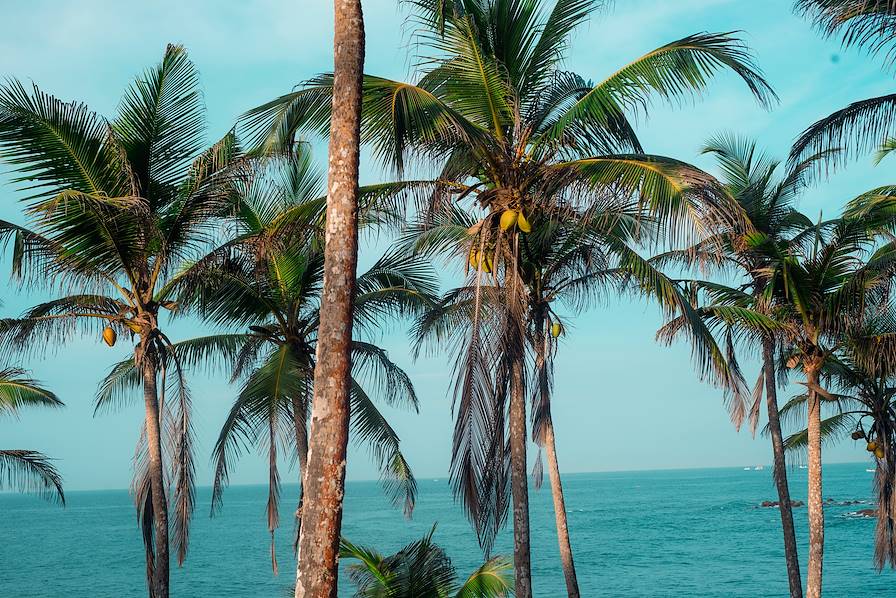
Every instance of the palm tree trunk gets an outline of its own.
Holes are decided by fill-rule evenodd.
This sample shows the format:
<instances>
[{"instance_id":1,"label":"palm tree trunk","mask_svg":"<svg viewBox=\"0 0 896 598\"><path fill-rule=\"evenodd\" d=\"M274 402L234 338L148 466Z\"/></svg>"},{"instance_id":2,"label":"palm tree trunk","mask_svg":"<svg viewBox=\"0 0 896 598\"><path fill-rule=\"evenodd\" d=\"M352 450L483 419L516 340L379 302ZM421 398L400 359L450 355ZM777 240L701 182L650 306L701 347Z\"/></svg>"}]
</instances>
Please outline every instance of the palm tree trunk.
<instances>
[{"instance_id":1,"label":"palm tree trunk","mask_svg":"<svg viewBox=\"0 0 896 598\"><path fill-rule=\"evenodd\" d=\"M877 489L878 501L874 562L880 572L888 562L896 568L896 500L894 500L894 491L896 491L896 473L893 462L894 454L891 444L892 432L884 425L884 432L878 437L884 448L885 458L877 462L875 478L875 484ZM884 414L880 421L888 420L888 415Z\"/></svg>"},{"instance_id":2,"label":"palm tree trunk","mask_svg":"<svg viewBox=\"0 0 896 598\"><path fill-rule=\"evenodd\" d=\"M779 507L783 532L786 564L791 598L802 598L802 585L790 494L787 476L784 446L777 401L776 382L774 358L774 339L766 338L763 343L763 365L766 388L766 397L769 426L774 458L773 472L779 500Z\"/></svg>"},{"instance_id":3,"label":"palm tree trunk","mask_svg":"<svg viewBox=\"0 0 896 598\"><path fill-rule=\"evenodd\" d=\"M808 397L808 504L809 530L809 556L806 594L807 598L821 598L824 543L824 520L822 490L820 397L816 390L819 379L819 367L809 366L806 371L809 388Z\"/></svg>"},{"instance_id":4,"label":"palm tree trunk","mask_svg":"<svg viewBox=\"0 0 896 598\"><path fill-rule=\"evenodd\" d=\"M335 0L334 77L330 134L324 275L318 337L308 461L303 477L305 498L302 516L295 598L337 598L338 552L340 539L349 421L349 405L353 301L357 260L357 211L360 140L360 116L364 52L364 28L361 0Z\"/></svg>"},{"instance_id":5,"label":"palm tree trunk","mask_svg":"<svg viewBox=\"0 0 896 598\"><path fill-rule=\"evenodd\" d=\"M526 454L526 418L525 399L523 391L523 368L522 355L514 360L512 374L509 413L509 427L511 458L511 485L513 509L514 541L515 595L518 598L532 598L532 589L530 563L530 539L528 489Z\"/></svg>"},{"instance_id":6,"label":"palm tree trunk","mask_svg":"<svg viewBox=\"0 0 896 598\"><path fill-rule=\"evenodd\" d=\"M298 559L299 540L301 529L302 515L304 494L303 481L303 476L307 467L308 453L308 443L306 423L307 421L307 404L297 397L293 397L292 401L294 429L299 471L299 492L296 512L295 513L295 531L294 548Z\"/></svg>"},{"instance_id":7,"label":"palm tree trunk","mask_svg":"<svg viewBox=\"0 0 896 598\"><path fill-rule=\"evenodd\" d=\"M569 535L566 508L556 451L554 431L552 422L549 418L545 425L544 436L544 443L553 500L561 561L569 598L576 598L580 596L570 540Z\"/></svg>"},{"instance_id":8,"label":"palm tree trunk","mask_svg":"<svg viewBox=\"0 0 896 598\"><path fill-rule=\"evenodd\" d=\"M158 400L156 363L153 357L143 352L143 376L145 411L145 424L149 461L148 465L151 487L151 498L153 507L154 523L155 556L152 585L150 596L154 598L169 598L169 560L168 513L163 474L159 404Z\"/></svg>"},{"instance_id":9,"label":"palm tree trunk","mask_svg":"<svg viewBox=\"0 0 896 598\"><path fill-rule=\"evenodd\" d=\"M546 343L548 336L542 332L536 334L536 368L539 378L537 382L541 396L540 403L532 417L541 420L533 425L533 434L536 440L545 450L554 509L556 526L561 563L567 588L568 598L579 598L580 594L569 535L565 501L557 456L551 409L551 390L548 371L547 353L551 350ZM543 331L548 325L546 318L544 324L536 324L536 330Z\"/></svg>"}]
</instances>

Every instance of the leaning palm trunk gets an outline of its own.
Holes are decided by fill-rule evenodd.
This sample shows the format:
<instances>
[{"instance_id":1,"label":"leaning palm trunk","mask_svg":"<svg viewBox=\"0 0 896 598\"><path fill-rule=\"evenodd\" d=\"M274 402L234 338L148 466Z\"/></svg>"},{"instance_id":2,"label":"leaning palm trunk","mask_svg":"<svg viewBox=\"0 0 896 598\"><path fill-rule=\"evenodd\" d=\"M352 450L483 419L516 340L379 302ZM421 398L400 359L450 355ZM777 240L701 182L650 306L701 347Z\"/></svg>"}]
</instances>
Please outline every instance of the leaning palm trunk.
<instances>
[{"instance_id":1,"label":"leaning palm trunk","mask_svg":"<svg viewBox=\"0 0 896 598\"><path fill-rule=\"evenodd\" d=\"M809 556L806 593L807 598L821 598L824 543L824 520L822 490L820 397L817 391L820 364L807 366L806 371L808 387L808 504L809 530Z\"/></svg>"},{"instance_id":2,"label":"leaning palm trunk","mask_svg":"<svg viewBox=\"0 0 896 598\"><path fill-rule=\"evenodd\" d=\"M150 569L152 578L148 579L151 598L167 598L169 594L169 552L168 529L168 512L164 481L161 448L160 407L158 398L157 379L157 368L155 358L149 350L144 349L139 357L142 363L145 409L145 423L148 454L148 468L154 524L154 555Z\"/></svg>"},{"instance_id":3,"label":"leaning palm trunk","mask_svg":"<svg viewBox=\"0 0 896 598\"><path fill-rule=\"evenodd\" d=\"M526 458L526 424L525 401L523 390L523 361L521 356L514 359L512 366L511 387L509 414L509 440L511 452L511 486L513 510L514 543L515 595L518 598L532 598L532 590L530 560L530 538L528 489Z\"/></svg>"},{"instance_id":4,"label":"leaning palm trunk","mask_svg":"<svg viewBox=\"0 0 896 598\"><path fill-rule=\"evenodd\" d=\"M298 561L295 598L336 598L337 592L338 560L348 436L352 327L352 307L357 259L357 211L360 128L361 88L364 57L364 26L360 0L335 0L334 83L329 149L328 193L326 219L325 266L319 324L308 460L306 470L303 474L304 500L298 553L303 557Z\"/></svg>"},{"instance_id":5,"label":"leaning palm trunk","mask_svg":"<svg viewBox=\"0 0 896 598\"><path fill-rule=\"evenodd\" d=\"M766 338L763 342L763 365L766 388L766 397L769 427L774 457L774 477L779 500L779 507L784 538L785 556L791 598L802 598L802 585L792 508L787 477L784 445L778 409L774 357L774 339Z\"/></svg>"},{"instance_id":6,"label":"leaning palm trunk","mask_svg":"<svg viewBox=\"0 0 896 598\"><path fill-rule=\"evenodd\" d=\"M580 596L570 540L569 535L565 502L557 458L554 433L552 422L549 417L544 429L544 445L553 500L561 561L569 598L576 598Z\"/></svg>"},{"instance_id":7,"label":"leaning palm trunk","mask_svg":"<svg viewBox=\"0 0 896 598\"><path fill-rule=\"evenodd\" d=\"M546 457L554 509L559 551L567 590L568 598L579 598L580 595L569 534L566 507L556 450L555 438L551 410L551 387L548 369L547 355L550 349L547 343L548 336L542 332L548 325L547 320L536 325L537 332L535 337L536 355L536 369L538 373L539 403L533 414L533 434L537 443L544 448Z\"/></svg>"}]
</instances>

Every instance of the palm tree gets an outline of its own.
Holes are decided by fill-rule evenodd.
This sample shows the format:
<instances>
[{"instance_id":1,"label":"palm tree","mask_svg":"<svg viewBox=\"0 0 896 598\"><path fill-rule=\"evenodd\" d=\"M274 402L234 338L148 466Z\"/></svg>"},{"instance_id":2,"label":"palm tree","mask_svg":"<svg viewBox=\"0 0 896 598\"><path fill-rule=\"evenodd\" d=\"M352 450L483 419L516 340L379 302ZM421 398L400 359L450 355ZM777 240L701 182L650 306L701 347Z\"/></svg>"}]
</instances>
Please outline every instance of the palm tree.
<instances>
[{"instance_id":1,"label":"palm tree","mask_svg":"<svg viewBox=\"0 0 896 598\"><path fill-rule=\"evenodd\" d=\"M823 366L821 377L829 391L821 393L821 406L834 413L820 421L822 440L826 442L836 440L851 433L852 440L866 440L865 447L876 460L875 485L878 501L874 557L875 565L881 570L887 563L896 568L896 453L896 389L894 385L893 339L895 335L892 305L887 304L876 308L874 313L858 326L845 334L839 351L829 357ZM804 415L808 398L804 392L790 400L781 411L782 416L796 421ZM789 450L805 449L808 439L808 431L804 429L787 438L786 445Z\"/></svg>"},{"instance_id":2,"label":"palm tree","mask_svg":"<svg viewBox=\"0 0 896 598\"><path fill-rule=\"evenodd\" d=\"M308 454L307 422L314 386L324 267L323 231L326 202L322 187L323 175L314 165L308 146L299 144L291 156L254 161L232 185L232 204L224 238L216 248L191 264L170 282L166 294L177 298L178 313L196 313L213 326L242 327L246 332L210 335L173 344L169 349L182 365L217 365L232 373L232 381L242 381L241 388L214 448L215 474L212 502L213 513L219 508L233 462L250 443L266 449L269 464L268 527L271 534L271 557L275 573L274 533L279 523L280 476L278 470L278 448L295 453L300 474L297 516L298 532L304 507L301 473L306 471ZM383 484L395 503L410 516L416 496L416 482L399 447L399 438L371 399L379 396L389 405L417 409L417 397L408 375L375 343L357 338L352 341L352 369L350 407L354 439L368 446L381 469ZM354 303L355 328L371 338L390 316L412 315L433 301L435 290L434 275L428 265L414 258L388 253L357 279ZM379 185L361 188L360 225L386 224L393 218L387 186ZM102 386L100 405L113 401L139 383L139 376L130 360L114 366Z\"/></svg>"},{"instance_id":3,"label":"palm tree","mask_svg":"<svg viewBox=\"0 0 896 598\"><path fill-rule=\"evenodd\" d=\"M187 256L210 239L227 197L220 190L237 152L232 132L203 152L204 111L196 69L180 46L168 46L161 62L141 75L124 94L117 117L109 122L78 103L65 103L35 87L30 93L16 80L0 86L0 154L19 175L17 180L27 191L26 206L32 229L0 221L0 240L13 239L13 269L23 283L42 284L54 292L68 293L29 309L21 318L0 321L0 348L5 352L43 352L83 334L100 335L111 346L121 334L137 338L132 360L140 370L145 410L134 489L145 546L149 594L155 598L169 596L169 524L179 565L186 557L194 495L190 400L179 364L166 367L170 342L161 327L160 315L176 306L159 292ZM173 511L170 524L167 491L172 486ZM162 400L168 386L173 386L174 400Z\"/></svg>"},{"instance_id":4,"label":"palm tree","mask_svg":"<svg viewBox=\"0 0 896 598\"><path fill-rule=\"evenodd\" d=\"M773 308L762 300L769 284L768 267L771 260L769 246L784 252L790 243L799 241L813 223L794 208L794 203L811 179L814 164L827 156L823 152L793 166L786 167L779 177L780 163L757 151L755 142L723 134L711 140L703 148L703 153L715 155L723 174L722 180L727 190L742 208L745 218L734 227L702 240L693 246L659 255L652 260L658 265L674 264L686 267L698 267L706 273L714 270L735 274L742 283L737 290L753 296L752 306L766 314ZM767 429L771 438L774 460L774 477L779 501L785 549L785 556L791 597L802 597L802 587L781 427L778 411L775 358L777 347L775 336L771 332L761 335L761 369L754 388L754 402L749 412L750 428L755 432L760 410L760 402L765 391L768 424ZM746 413L734 421L739 426Z\"/></svg>"},{"instance_id":5,"label":"palm tree","mask_svg":"<svg viewBox=\"0 0 896 598\"><path fill-rule=\"evenodd\" d=\"M801 371L807 387L807 417L809 556L806 595L813 598L821 596L824 543L824 519L822 494L820 397L827 392L820 384L821 370L827 359L839 349L844 333L885 297L893 272L893 247L886 246L874 251L875 231L891 220L887 206L859 201L850 206L846 217L814 226L783 247L768 244L761 248L768 255L768 262L760 271L767 281L758 297L744 291L717 284L691 281L692 293L706 297L706 302L699 309L711 327L723 330L732 346L738 339L758 344L770 334L776 334L787 368ZM674 319L657 334L669 342L683 323Z\"/></svg>"},{"instance_id":6,"label":"palm tree","mask_svg":"<svg viewBox=\"0 0 896 598\"><path fill-rule=\"evenodd\" d=\"M616 292L633 293L652 298L670 313L685 313L695 325L690 332L699 344L707 340L705 351L722 354L674 282L655 269L634 247L640 235L650 236L655 227L634 202L628 205L613 204L589 210L587 216L570 208L556 219L538 221L522 240L518 266L526 292L525 334L531 368L527 374L534 381L532 395L532 435L546 455L553 499L559 546L568 595L580 595L569 536L565 503L556 450L554 426L551 414L554 363L568 319L557 314L559 304L577 314L590 306L594 300ZM489 361L506 364L513 349L506 346L506 320L501 309L502 294L499 286L478 281L478 268L472 272L466 285L450 291L421 318L416 328L418 354L422 347L442 347L446 344L460 349L459 363L464 359L466 332L479 317L483 345L489 352ZM475 216L454 208L451 215L412 227L405 241L410 249L428 256L438 252L467 260L468 237L475 228ZM491 392L500 399L488 423L494 430L490 447L503 447L507 370L497 367L490 375ZM495 475L492 497L496 509L506 508L504 470L498 461L489 466ZM537 485L541 484L542 468L540 455L535 468ZM467 442L456 436L455 443Z\"/></svg>"},{"instance_id":7,"label":"palm tree","mask_svg":"<svg viewBox=\"0 0 896 598\"><path fill-rule=\"evenodd\" d=\"M0 490L14 489L23 492L35 492L49 500L57 500L64 506L65 500L60 474L48 458L41 453L29 450L16 450L2 449L0 453ZM64 404L51 392L43 388L40 384L29 378L23 370L16 368L0 369L0 415L16 415L21 408L35 406L60 407Z\"/></svg>"},{"instance_id":8,"label":"palm tree","mask_svg":"<svg viewBox=\"0 0 896 598\"><path fill-rule=\"evenodd\" d=\"M358 203L361 105L365 42L363 15L360 0L334 0L334 67L333 108L329 131L329 157L326 243L324 253L323 301L318 328L317 363L314 374L315 396L312 409L308 459L303 486L307 499L303 514L306 524L301 527L295 598L335 598L338 579L338 554L340 537L351 388L352 323L358 248L356 215Z\"/></svg>"},{"instance_id":9,"label":"palm tree","mask_svg":"<svg viewBox=\"0 0 896 598\"><path fill-rule=\"evenodd\" d=\"M359 561L348 566L348 575L358 587L356 598L373 598L387 596L391 598L500 598L510 594L511 582L507 573L511 566L503 557L496 557L489 560L472 573L463 584L458 584L456 571L449 558L442 548L432 542L435 527L431 532L418 541L409 544L392 556L384 556L374 550L355 545L347 540L342 539L340 555L342 559L351 559Z\"/></svg>"},{"instance_id":10,"label":"palm tree","mask_svg":"<svg viewBox=\"0 0 896 598\"><path fill-rule=\"evenodd\" d=\"M410 3L421 50L417 82L403 82L367 75L364 79L361 121L362 139L371 144L377 157L400 174L415 161L422 171L434 166L433 191L420 210L431 215L460 199L468 199L484 212L479 236L471 241L500 278L508 312L507 347L518 347L508 364L510 442L515 544L516 596L531 597L529 557L526 446L525 382L523 362L525 299L513 257L519 247L518 228L498 235L498 220L507 209L523 214L525 223L547 216L561 197L584 208L609 197L638 198L670 227L694 215L693 225L705 228L729 216L727 202L711 191L711 179L697 169L668 158L645 155L628 119L655 96L674 101L701 93L715 74L728 69L740 76L762 103L770 103L775 96L754 66L746 48L730 34L699 34L672 42L623 67L596 85L561 66L571 34L603 3L593 0L559 0L551 6L535 1L418 0ZM245 123L261 146L272 150L290 143L298 131L328 131L335 88L332 75L320 75L296 90L250 112ZM468 471L467 466L479 463L469 452L453 454L452 478L455 494L461 498L485 545L495 525L494 502L480 495L488 470ZM487 453L491 438L467 427L472 421L489 422L489 414L469 411L481 406L492 413L485 387L473 384L483 374L472 371L459 389L456 437L480 438L459 448ZM480 333L475 325L470 330L467 363L479 362Z\"/></svg>"},{"instance_id":11,"label":"palm tree","mask_svg":"<svg viewBox=\"0 0 896 598\"><path fill-rule=\"evenodd\" d=\"M881 96L858 101L819 120L804 131L792 148L791 161L796 161L821 151L837 148L844 150L835 156L839 163L854 154L872 152L896 135L896 92ZM873 55L882 55L889 67L896 58L896 2L892 0L796 0L796 11L810 18L826 36L841 35L842 45L866 48Z\"/></svg>"}]
</instances>

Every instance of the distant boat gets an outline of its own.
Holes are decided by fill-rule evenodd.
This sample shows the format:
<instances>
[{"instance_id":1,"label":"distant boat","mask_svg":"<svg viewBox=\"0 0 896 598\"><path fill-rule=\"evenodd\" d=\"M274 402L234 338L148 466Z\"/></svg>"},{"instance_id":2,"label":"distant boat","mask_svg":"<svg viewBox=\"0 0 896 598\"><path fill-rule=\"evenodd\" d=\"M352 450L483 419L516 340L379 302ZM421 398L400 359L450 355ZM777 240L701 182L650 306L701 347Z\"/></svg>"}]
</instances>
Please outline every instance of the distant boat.
<instances>
[{"instance_id":1,"label":"distant boat","mask_svg":"<svg viewBox=\"0 0 896 598\"><path fill-rule=\"evenodd\" d=\"M749 471L752 469L749 467L744 467L743 470L745 471Z\"/></svg>"},{"instance_id":2,"label":"distant boat","mask_svg":"<svg viewBox=\"0 0 896 598\"><path fill-rule=\"evenodd\" d=\"M808 466L806 465L799 465L799 469L807 469Z\"/></svg>"},{"instance_id":3,"label":"distant boat","mask_svg":"<svg viewBox=\"0 0 896 598\"><path fill-rule=\"evenodd\" d=\"M754 467L753 470L758 471L764 470L764 466L760 465L758 465Z\"/></svg>"},{"instance_id":4,"label":"distant boat","mask_svg":"<svg viewBox=\"0 0 896 598\"><path fill-rule=\"evenodd\" d=\"M866 468L866 472L876 472L876 469L872 468Z\"/></svg>"}]
</instances>

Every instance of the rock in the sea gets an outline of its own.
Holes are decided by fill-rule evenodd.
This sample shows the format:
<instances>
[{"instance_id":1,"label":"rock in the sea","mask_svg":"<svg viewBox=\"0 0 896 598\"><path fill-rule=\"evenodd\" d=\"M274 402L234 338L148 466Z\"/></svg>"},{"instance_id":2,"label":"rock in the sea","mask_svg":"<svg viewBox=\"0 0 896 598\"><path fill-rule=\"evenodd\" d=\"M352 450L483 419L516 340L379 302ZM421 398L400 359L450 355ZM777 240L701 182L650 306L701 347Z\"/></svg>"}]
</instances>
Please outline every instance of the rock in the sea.
<instances>
[{"instance_id":1,"label":"rock in the sea","mask_svg":"<svg viewBox=\"0 0 896 598\"><path fill-rule=\"evenodd\" d=\"M776 508L780 506L780 501L764 501L761 503L761 507L774 507ZM804 502L797 500L790 500L791 507L795 508L796 507L800 507L804 506Z\"/></svg>"},{"instance_id":2,"label":"rock in the sea","mask_svg":"<svg viewBox=\"0 0 896 598\"><path fill-rule=\"evenodd\" d=\"M851 515L859 517L876 518L878 514L877 509L862 509L850 514Z\"/></svg>"}]
</instances>

